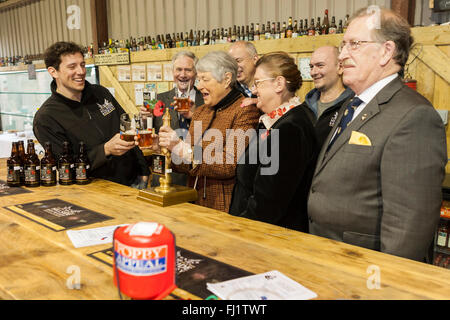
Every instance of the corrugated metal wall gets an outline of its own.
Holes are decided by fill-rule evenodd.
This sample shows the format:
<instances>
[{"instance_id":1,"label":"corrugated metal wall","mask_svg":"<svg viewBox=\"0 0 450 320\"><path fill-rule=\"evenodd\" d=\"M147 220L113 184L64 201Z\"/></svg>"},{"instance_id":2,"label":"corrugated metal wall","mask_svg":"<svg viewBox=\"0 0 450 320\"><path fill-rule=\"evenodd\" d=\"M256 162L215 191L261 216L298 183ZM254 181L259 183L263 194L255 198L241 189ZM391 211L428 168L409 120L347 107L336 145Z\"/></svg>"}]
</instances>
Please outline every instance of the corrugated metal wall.
<instances>
[{"instance_id":1,"label":"corrugated metal wall","mask_svg":"<svg viewBox=\"0 0 450 320\"><path fill-rule=\"evenodd\" d=\"M109 37L116 39L169 33L193 30L208 30L219 27L229 27L235 25L246 25L250 23L265 23L269 21L287 21L289 16L299 19L323 17L324 11L328 7L330 16L336 16L337 22L361 7L373 4L390 7L390 0L107 0ZM90 4L90 0L40 0L15 8L7 9L0 11L0 56L8 56L34 54L42 53L53 42L64 40L74 41L84 46L92 43L92 34ZM67 13L67 8L72 5L77 5L80 9L80 30L70 30L67 26L67 20L72 15Z\"/></svg>"},{"instance_id":2,"label":"corrugated metal wall","mask_svg":"<svg viewBox=\"0 0 450 320\"><path fill-rule=\"evenodd\" d=\"M319 17L323 18L325 9L329 9L329 16L336 16L337 22L361 7L374 4L390 8L391 0L107 0L109 36L114 39L124 39L134 36L134 37L178 32L185 32L191 29L198 30L208 30L219 27L229 27L235 25L246 25L250 23L267 23L267 21L286 21L290 15L295 19L309 19Z\"/></svg>"},{"instance_id":3,"label":"corrugated metal wall","mask_svg":"<svg viewBox=\"0 0 450 320\"><path fill-rule=\"evenodd\" d=\"M7 9L0 11L0 56L12 56L42 53L48 46L57 41L74 41L83 45L87 45L92 42L91 14L90 13L90 0L42 0L40 1L35 1L19 7ZM67 21L74 13L67 13L67 8L72 5L77 5L80 9L80 29L69 29L67 26Z\"/></svg>"}]
</instances>

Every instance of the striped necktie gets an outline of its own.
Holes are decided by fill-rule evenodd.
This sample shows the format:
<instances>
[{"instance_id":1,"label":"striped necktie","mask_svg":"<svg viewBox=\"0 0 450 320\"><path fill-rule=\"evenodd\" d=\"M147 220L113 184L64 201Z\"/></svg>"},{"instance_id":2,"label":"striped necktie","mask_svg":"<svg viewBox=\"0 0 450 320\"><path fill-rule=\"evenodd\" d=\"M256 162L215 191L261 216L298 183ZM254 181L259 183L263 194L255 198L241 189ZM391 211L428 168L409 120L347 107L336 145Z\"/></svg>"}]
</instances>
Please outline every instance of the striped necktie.
<instances>
[{"instance_id":1,"label":"striped necktie","mask_svg":"<svg viewBox=\"0 0 450 320\"><path fill-rule=\"evenodd\" d=\"M363 101L357 97L356 97L348 104L343 116L338 127L335 135L328 147L328 149L330 149L332 145L346 128L349 123L351 122L355 111L357 107L363 103Z\"/></svg>"}]
</instances>

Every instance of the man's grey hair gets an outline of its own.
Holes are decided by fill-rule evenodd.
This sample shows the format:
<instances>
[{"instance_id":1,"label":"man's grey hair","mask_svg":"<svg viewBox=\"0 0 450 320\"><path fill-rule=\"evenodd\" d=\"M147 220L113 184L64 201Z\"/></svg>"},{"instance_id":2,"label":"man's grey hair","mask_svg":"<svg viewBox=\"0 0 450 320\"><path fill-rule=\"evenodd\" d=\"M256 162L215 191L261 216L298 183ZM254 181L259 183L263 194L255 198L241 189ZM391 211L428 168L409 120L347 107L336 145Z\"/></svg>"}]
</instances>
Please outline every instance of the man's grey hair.
<instances>
[{"instance_id":1,"label":"man's grey hair","mask_svg":"<svg viewBox=\"0 0 450 320\"><path fill-rule=\"evenodd\" d=\"M251 57L254 58L252 57L258 56L257 50L253 43L252 42L244 41L237 41L230 46L230 50L235 47L239 46L243 46Z\"/></svg>"},{"instance_id":2,"label":"man's grey hair","mask_svg":"<svg viewBox=\"0 0 450 320\"><path fill-rule=\"evenodd\" d=\"M227 53L223 51L212 51L207 54L198 61L196 65L197 72L210 72L212 76L216 81L221 82L223 81L227 72L230 72L232 76L230 86L234 86L236 82L237 76L237 72L238 66L236 61Z\"/></svg>"},{"instance_id":3,"label":"man's grey hair","mask_svg":"<svg viewBox=\"0 0 450 320\"><path fill-rule=\"evenodd\" d=\"M194 67L198 60L198 59L193 52L189 51L180 51L173 55L172 60L172 64L174 64L177 59L184 56L190 58L194 61Z\"/></svg>"}]
</instances>

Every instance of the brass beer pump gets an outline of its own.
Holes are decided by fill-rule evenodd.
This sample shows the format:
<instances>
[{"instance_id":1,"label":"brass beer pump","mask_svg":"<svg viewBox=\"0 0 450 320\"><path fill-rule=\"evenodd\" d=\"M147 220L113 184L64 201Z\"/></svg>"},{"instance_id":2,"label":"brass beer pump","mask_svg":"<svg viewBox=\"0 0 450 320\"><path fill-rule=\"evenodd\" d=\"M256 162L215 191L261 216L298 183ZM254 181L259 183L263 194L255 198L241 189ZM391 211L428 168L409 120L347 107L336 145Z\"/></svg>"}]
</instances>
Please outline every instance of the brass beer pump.
<instances>
[{"instance_id":1,"label":"brass beer pump","mask_svg":"<svg viewBox=\"0 0 450 320\"><path fill-rule=\"evenodd\" d=\"M139 191L138 199L146 201L156 205L164 207L186 202L197 200L197 192L195 189L184 186L172 185L171 153L167 148L163 147L160 154L156 154L152 156L152 171L154 175L158 170L161 176L159 180L161 186L155 187L150 187L144 190ZM171 116L169 112L169 108L166 108L163 118L163 126L167 126L170 127L171 120ZM164 162L163 163L164 170L159 170L154 169L155 165L155 158L158 163Z\"/></svg>"}]
</instances>

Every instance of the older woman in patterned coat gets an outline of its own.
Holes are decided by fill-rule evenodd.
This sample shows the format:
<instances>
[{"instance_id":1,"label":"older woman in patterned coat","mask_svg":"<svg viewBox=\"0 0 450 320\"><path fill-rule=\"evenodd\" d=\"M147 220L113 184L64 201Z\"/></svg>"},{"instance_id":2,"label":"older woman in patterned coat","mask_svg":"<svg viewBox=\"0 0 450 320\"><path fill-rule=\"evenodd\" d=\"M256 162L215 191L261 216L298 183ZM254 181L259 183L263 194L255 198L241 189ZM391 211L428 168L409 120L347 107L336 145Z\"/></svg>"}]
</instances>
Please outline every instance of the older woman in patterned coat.
<instances>
[{"instance_id":1,"label":"older woman in patterned coat","mask_svg":"<svg viewBox=\"0 0 450 320\"><path fill-rule=\"evenodd\" d=\"M168 148L171 152L174 171L189 173L188 186L193 187L198 191L198 197L197 204L225 212L228 212L235 180L237 162L257 126L260 115L259 110L254 106L242 108L241 105L244 97L235 87L238 66L234 59L226 53L221 51L215 51L209 53L199 60L196 66L198 83L197 87L203 96L205 104L195 110L193 114L184 114L187 118L191 117L191 124L187 138L182 142L175 131L167 127L161 127L159 134L159 146Z\"/></svg>"}]
</instances>

